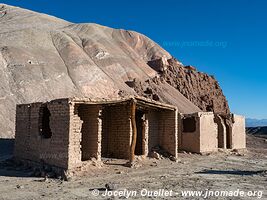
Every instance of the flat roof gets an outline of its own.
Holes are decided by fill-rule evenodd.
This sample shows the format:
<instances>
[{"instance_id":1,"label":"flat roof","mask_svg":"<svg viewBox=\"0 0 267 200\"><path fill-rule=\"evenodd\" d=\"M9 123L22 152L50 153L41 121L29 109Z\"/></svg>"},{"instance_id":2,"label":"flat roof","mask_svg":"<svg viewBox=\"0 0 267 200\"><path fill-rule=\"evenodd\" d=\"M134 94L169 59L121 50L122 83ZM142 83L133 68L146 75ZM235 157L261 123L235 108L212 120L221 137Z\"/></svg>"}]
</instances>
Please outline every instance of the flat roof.
<instances>
[{"instance_id":1,"label":"flat roof","mask_svg":"<svg viewBox=\"0 0 267 200\"><path fill-rule=\"evenodd\" d=\"M160 102L142 97L136 96L129 96L127 97L122 98L106 99L93 99L85 97L74 97L64 98L54 99L50 101L44 102L36 102L25 104L19 104L16 106L29 106L37 104L43 104L47 103L60 102L65 101L69 103L83 104L98 105L102 105L106 104L111 105L126 103L127 103L130 101L135 100L137 104L138 105L146 107L152 107L170 110L177 110L177 107L172 105Z\"/></svg>"},{"instance_id":2,"label":"flat roof","mask_svg":"<svg viewBox=\"0 0 267 200\"><path fill-rule=\"evenodd\" d=\"M75 97L71 98L68 98L70 103L74 103L93 104L95 105L100 104L102 105L105 104L115 104L126 103L132 100L136 100L137 105L146 106L156 107L159 108L171 110L177 110L177 107L174 106L169 104L163 103L149 99L142 97L132 96L128 96L130 97L115 99L102 99L96 100L98 99L80 98Z\"/></svg>"}]
</instances>

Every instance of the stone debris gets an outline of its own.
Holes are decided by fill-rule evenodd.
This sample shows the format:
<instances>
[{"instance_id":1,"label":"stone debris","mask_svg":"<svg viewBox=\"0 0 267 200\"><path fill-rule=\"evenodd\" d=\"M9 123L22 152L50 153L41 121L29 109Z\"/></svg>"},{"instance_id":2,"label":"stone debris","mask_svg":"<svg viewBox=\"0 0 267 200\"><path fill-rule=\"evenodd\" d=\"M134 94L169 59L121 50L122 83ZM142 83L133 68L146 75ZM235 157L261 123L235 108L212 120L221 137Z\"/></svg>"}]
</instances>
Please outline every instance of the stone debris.
<instances>
[{"instance_id":1,"label":"stone debris","mask_svg":"<svg viewBox=\"0 0 267 200\"><path fill-rule=\"evenodd\" d=\"M158 153L154 151L153 150L150 154L150 157L153 158L158 159L158 160L162 159L162 156Z\"/></svg>"},{"instance_id":2,"label":"stone debris","mask_svg":"<svg viewBox=\"0 0 267 200\"><path fill-rule=\"evenodd\" d=\"M20 189L24 189L24 186L22 185L16 185L16 188Z\"/></svg>"},{"instance_id":3,"label":"stone debris","mask_svg":"<svg viewBox=\"0 0 267 200\"><path fill-rule=\"evenodd\" d=\"M118 189L118 184L114 183L106 183L105 186L106 189L110 191L112 191Z\"/></svg>"}]
</instances>

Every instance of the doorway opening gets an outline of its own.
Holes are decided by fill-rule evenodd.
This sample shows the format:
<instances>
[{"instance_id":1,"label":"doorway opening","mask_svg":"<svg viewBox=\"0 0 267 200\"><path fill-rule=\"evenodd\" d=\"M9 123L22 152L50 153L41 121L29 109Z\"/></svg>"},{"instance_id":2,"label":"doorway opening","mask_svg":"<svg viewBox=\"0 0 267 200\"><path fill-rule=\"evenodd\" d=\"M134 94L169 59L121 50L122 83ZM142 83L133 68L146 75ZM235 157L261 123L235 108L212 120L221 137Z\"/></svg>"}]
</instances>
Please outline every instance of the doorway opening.
<instances>
[{"instance_id":1,"label":"doorway opening","mask_svg":"<svg viewBox=\"0 0 267 200\"><path fill-rule=\"evenodd\" d=\"M188 118L184 118L182 122L183 122L183 132L195 132L196 130L196 121L194 117L186 117Z\"/></svg>"},{"instance_id":2,"label":"doorway opening","mask_svg":"<svg viewBox=\"0 0 267 200\"><path fill-rule=\"evenodd\" d=\"M231 149L231 137L230 132L231 134L231 129L229 125L227 123L226 128L226 147L227 149Z\"/></svg>"},{"instance_id":3,"label":"doorway opening","mask_svg":"<svg viewBox=\"0 0 267 200\"><path fill-rule=\"evenodd\" d=\"M41 107L39 112L40 122L41 123L40 126L39 130L40 130L41 137L45 139L48 139L52 137L52 132L50 126L50 118L51 114L47 106L46 105L42 107Z\"/></svg>"},{"instance_id":4,"label":"doorway opening","mask_svg":"<svg viewBox=\"0 0 267 200\"><path fill-rule=\"evenodd\" d=\"M135 150L135 155L144 155L144 142L145 126L145 118L144 120L145 115L143 111L137 109L135 117L136 121L137 134Z\"/></svg>"},{"instance_id":5,"label":"doorway opening","mask_svg":"<svg viewBox=\"0 0 267 200\"><path fill-rule=\"evenodd\" d=\"M81 148L81 160L84 161L90 160L93 158L97 158L97 139L98 135L97 128L97 111L93 112L95 109L90 105L86 105L80 104L77 109L78 113L77 113L80 118L82 122L81 131L81 144L80 142Z\"/></svg>"}]
</instances>

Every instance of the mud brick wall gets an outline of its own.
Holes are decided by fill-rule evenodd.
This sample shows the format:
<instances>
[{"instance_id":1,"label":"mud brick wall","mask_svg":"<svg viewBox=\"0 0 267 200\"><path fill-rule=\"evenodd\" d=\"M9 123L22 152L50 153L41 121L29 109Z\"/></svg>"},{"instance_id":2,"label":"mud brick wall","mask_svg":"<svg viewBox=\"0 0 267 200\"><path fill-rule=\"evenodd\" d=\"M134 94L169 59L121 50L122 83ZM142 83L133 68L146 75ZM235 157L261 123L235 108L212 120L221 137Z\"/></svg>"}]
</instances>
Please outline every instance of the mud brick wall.
<instances>
[{"instance_id":1,"label":"mud brick wall","mask_svg":"<svg viewBox=\"0 0 267 200\"><path fill-rule=\"evenodd\" d=\"M69 107L67 101L56 100L58 101L53 101L47 104L37 103L30 104L26 105L18 105L16 113L16 126L15 149L15 157L19 159L24 159L38 162L42 162L63 168L67 168L68 154L68 143L69 121ZM52 134L50 138L45 138L41 135L40 126L42 116L40 111L43 106L47 106L47 107L50 112L49 123Z\"/></svg>"},{"instance_id":2,"label":"mud brick wall","mask_svg":"<svg viewBox=\"0 0 267 200\"><path fill-rule=\"evenodd\" d=\"M149 125L148 121L148 117L146 113L144 116L145 116L144 127L143 127L144 129L142 135L143 139L142 137L143 141L142 144L143 154L146 156L150 155L149 154L148 142L149 134L149 129L148 125Z\"/></svg>"},{"instance_id":3,"label":"mud brick wall","mask_svg":"<svg viewBox=\"0 0 267 200\"><path fill-rule=\"evenodd\" d=\"M69 168L73 168L81 165L82 161L91 160L89 159L95 158L99 160L101 159L101 141L102 121L100 117L101 110L101 106L97 105L79 104L72 103L70 106L70 123L69 148Z\"/></svg>"},{"instance_id":4,"label":"mud brick wall","mask_svg":"<svg viewBox=\"0 0 267 200\"><path fill-rule=\"evenodd\" d=\"M153 110L149 109L147 114L148 128L148 142L147 140L148 146L148 152L151 152L153 148L159 145L160 138L159 133L159 124L160 116L156 110Z\"/></svg>"},{"instance_id":5,"label":"mud brick wall","mask_svg":"<svg viewBox=\"0 0 267 200\"><path fill-rule=\"evenodd\" d=\"M179 150L183 150L191 152L200 152L200 133L199 129L200 125L200 121L196 114L189 115L185 115L181 114L179 116L178 124L180 124L179 128L178 139L178 144L179 142L178 148ZM195 124L196 128L194 132L184 132L183 121L184 118L187 117L192 117L192 115L195 119Z\"/></svg>"},{"instance_id":6,"label":"mud brick wall","mask_svg":"<svg viewBox=\"0 0 267 200\"><path fill-rule=\"evenodd\" d=\"M179 131L180 131L178 140L180 140L179 144L180 144L179 148L180 150L184 150L192 152L200 153L216 151L218 150L218 127L216 123L215 122L215 118L213 113L211 112L199 112L197 113L185 115L180 114L179 120L181 124ZM196 128L194 132L183 132L184 128L183 125L183 118L186 117L194 117L195 121Z\"/></svg>"},{"instance_id":7,"label":"mud brick wall","mask_svg":"<svg viewBox=\"0 0 267 200\"><path fill-rule=\"evenodd\" d=\"M100 118L101 107L97 105L76 104L75 107L75 117L76 121L74 122L79 124L75 126L74 127L74 136L77 132L76 137L77 137L82 140L80 141L81 149L75 148L79 151L75 153L75 155L79 154L80 161L91 160L89 159L95 158L99 160L101 159L101 137L102 125L102 121ZM75 146L79 145L77 141Z\"/></svg>"},{"instance_id":8,"label":"mud brick wall","mask_svg":"<svg viewBox=\"0 0 267 200\"><path fill-rule=\"evenodd\" d=\"M131 139L132 129L131 130L130 109L130 105L128 104L122 104L120 105L106 106L103 108L102 115L103 124L102 131L102 156L105 157L112 157L117 158L128 159L129 157L129 151Z\"/></svg>"},{"instance_id":9,"label":"mud brick wall","mask_svg":"<svg viewBox=\"0 0 267 200\"><path fill-rule=\"evenodd\" d=\"M75 167L80 164L82 159L81 150L81 143L82 133L81 135L82 123L83 123L78 114L78 107L80 106L76 106L73 102L71 105L70 103L70 120L69 139L69 148L68 155L69 153L69 158L68 165L69 163L69 168Z\"/></svg>"},{"instance_id":10,"label":"mud brick wall","mask_svg":"<svg viewBox=\"0 0 267 200\"><path fill-rule=\"evenodd\" d=\"M234 122L232 128L232 144L231 148L234 149L242 149L246 148L246 142L245 125L245 117L239 115L233 114L233 120Z\"/></svg>"},{"instance_id":11,"label":"mud brick wall","mask_svg":"<svg viewBox=\"0 0 267 200\"><path fill-rule=\"evenodd\" d=\"M215 121L218 127L218 148L221 148L226 149L227 147L227 133L228 131L228 135L229 133L230 135L228 126L225 122L225 119L221 116L218 114L216 114L215 117Z\"/></svg>"},{"instance_id":12,"label":"mud brick wall","mask_svg":"<svg viewBox=\"0 0 267 200\"><path fill-rule=\"evenodd\" d=\"M43 103L35 103L33 104L29 104L17 105L16 109L16 113L15 142L14 156L17 158L36 161L38 162L40 161L39 150L40 141L39 126L38 127L39 121L39 110L42 104Z\"/></svg>"},{"instance_id":13,"label":"mud brick wall","mask_svg":"<svg viewBox=\"0 0 267 200\"><path fill-rule=\"evenodd\" d=\"M69 107L68 100L56 100L48 103L47 106L51 114L50 119L50 126L52 134L52 138L42 138L40 141L40 156L42 160L46 163L67 169L68 165L68 152L69 136L70 112Z\"/></svg>"},{"instance_id":14,"label":"mud brick wall","mask_svg":"<svg viewBox=\"0 0 267 200\"><path fill-rule=\"evenodd\" d=\"M211 112L202 112L198 114L200 121L200 152L213 152L218 150L218 126L215 122L215 117L213 113Z\"/></svg>"},{"instance_id":15,"label":"mud brick wall","mask_svg":"<svg viewBox=\"0 0 267 200\"><path fill-rule=\"evenodd\" d=\"M160 114L159 123L159 139L160 137L159 143L162 148L167 151L174 156L177 157L178 145L178 141L177 143L178 137L178 130L177 132L178 124L177 111L170 111L163 110L158 112L159 116Z\"/></svg>"}]
</instances>

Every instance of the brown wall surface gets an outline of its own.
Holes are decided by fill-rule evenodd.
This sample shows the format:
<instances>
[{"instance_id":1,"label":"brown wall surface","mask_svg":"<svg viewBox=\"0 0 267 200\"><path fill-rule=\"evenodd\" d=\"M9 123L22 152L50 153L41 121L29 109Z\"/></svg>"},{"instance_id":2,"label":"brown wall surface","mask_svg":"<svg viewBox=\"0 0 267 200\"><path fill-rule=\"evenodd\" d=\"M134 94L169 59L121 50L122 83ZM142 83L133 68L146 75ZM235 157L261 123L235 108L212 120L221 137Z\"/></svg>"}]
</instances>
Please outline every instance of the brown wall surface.
<instances>
[{"instance_id":1,"label":"brown wall surface","mask_svg":"<svg viewBox=\"0 0 267 200\"><path fill-rule=\"evenodd\" d=\"M200 121L198 117L197 118L197 113L193 114L189 114L185 115L181 114L179 116L179 135L178 140L179 144L178 148L179 150L183 150L191 152L200 152ZM194 132L183 132L183 118L185 117L194 117L196 122L195 127L196 127Z\"/></svg>"},{"instance_id":2,"label":"brown wall surface","mask_svg":"<svg viewBox=\"0 0 267 200\"><path fill-rule=\"evenodd\" d=\"M211 112L197 112L199 113L188 114L184 115L180 113L179 120L180 124L179 129L179 149L191 152L202 153L206 152L217 151L218 145L218 138L217 140L218 132L217 125L214 121L214 114ZM184 128L183 125L184 127L183 118L194 117L195 121L196 128L194 132L183 132Z\"/></svg>"},{"instance_id":3,"label":"brown wall surface","mask_svg":"<svg viewBox=\"0 0 267 200\"><path fill-rule=\"evenodd\" d=\"M211 112L201 112L200 114L199 112L200 126L200 152L210 152L217 151L218 149L218 129L217 125L214 120L214 114Z\"/></svg>"},{"instance_id":4,"label":"brown wall surface","mask_svg":"<svg viewBox=\"0 0 267 200\"><path fill-rule=\"evenodd\" d=\"M177 131L178 125L178 113L175 109L175 111L170 111L163 110L158 112L159 116L160 114L160 120L158 121L159 127L159 131L160 139L159 143L161 147L175 157L177 157L178 147L178 129Z\"/></svg>"},{"instance_id":5,"label":"brown wall surface","mask_svg":"<svg viewBox=\"0 0 267 200\"><path fill-rule=\"evenodd\" d=\"M130 144L131 140L131 136L132 128L131 130L130 109L130 105L128 104L122 104L120 105L106 106L103 108L102 115L103 122L102 133L102 157L106 157L119 158L128 159L129 157Z\"/></svg>"},{"instance_id":6,"label":"brown wall surface","mask_svg":"<svg viewBox=\"0 0 267 200\"><path fill-rule=\"evenodd\" d=\"M225 119L221 116L217 114L216 116L215 114L215 122L217 123L218 129L218 148L221 148L226 149L227 147L227 127L225 123ZM229 131L229 128L228 129Z\"/></svg>"},{"instance_id":7,"label":"brown wall surface","mask_svg":"<svg viewBox=\"0 0 267 200\"><path fill-rule=\"evenodd\" d=\"M40 127L40 121L42 116L40 114L40 108L45 104L37 103L25 105L18 105L16 115L16 127L15 150L15 157L22 159L30 160L38 162L42 162L63 168L68 168L68 147L69 139L68 135L69 129L69 107L67 101L52 101L47 104L47 107L51 114L49 118L50 123L50 127L52 134L51 138L43 138L41 134Z\"/></svg>"},{"instance_id":8,"label":"brown wall surface","mask_svg":"<svg viewBox=\"0 0 267 200\"><path fill-rule=\"evenodd\" d=\"M45 103L36 103L17 106L16 124L15 157L38 162L42 162L66 169L69 169L81 166L82 161L88 160L95 158L99 160L103 157L108 157L128 159L132 137L132 131L130 115L130 104L127 102L120 104L106 104L100 105L71 102L67 99L61 99ZM151 107L146 107L140 124L143 126L142 137L142 154L147 156L153 147L160 146L174 156L177 157L177 125L177 111L168 110Z\"/></svg>"},{"instance_id":9,"label":"brown wall surface","mask_svg":"<svg viewBox=\"0 0 267 200\"><path fill-rule=\"evenodd\" d=\"M93 158L100 160L101 158L101 142L102 120L100 116L101 114L101 106L97 105L82 104L78 104L72 103L70 109L71 113L71 117L70 121L71 121L70 131L69 152L69 164L70 168L78 166L84 161L89 160Z\"/></svg>"},{"instance_id":10,"label":"brown wall surface","mask_svg":"<svg viewBox=\"0 0 267 200\"><path fill-rule=\"evenodd\" d=\"M148 136L147 141L148 149L148 153L150 153L154 147L158 146L160 143L159 144L160 139L159 132L159 125L160 115L154 110L149 110L147 114L148 128Z\"/></svg>"}]
</instances>

